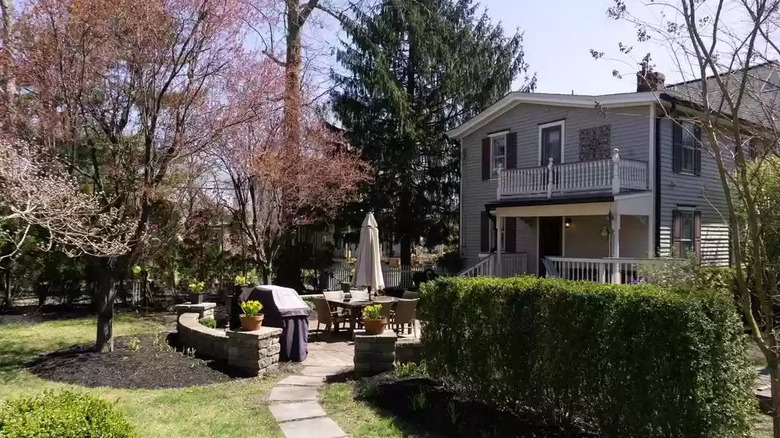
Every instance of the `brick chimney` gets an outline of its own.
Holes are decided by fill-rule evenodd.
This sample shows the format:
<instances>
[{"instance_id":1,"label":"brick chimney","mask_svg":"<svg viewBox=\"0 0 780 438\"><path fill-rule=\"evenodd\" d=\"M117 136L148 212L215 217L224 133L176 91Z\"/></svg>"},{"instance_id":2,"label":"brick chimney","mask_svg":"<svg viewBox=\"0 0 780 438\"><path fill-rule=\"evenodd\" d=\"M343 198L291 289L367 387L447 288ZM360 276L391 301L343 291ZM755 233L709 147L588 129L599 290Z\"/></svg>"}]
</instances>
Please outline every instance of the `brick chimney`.
<instances>
[{"instance_id":1,"label":"brick chimney","mask_svg":"<svg viewBox=\"0 0 780 438\"><path fill-rule=\"evenodd\" d=\"M659 91L665 89L665 75L662 73L653 71L643 62L642 69L636 73L637 81L637 92Z\"/></svg>"}]
</instances>

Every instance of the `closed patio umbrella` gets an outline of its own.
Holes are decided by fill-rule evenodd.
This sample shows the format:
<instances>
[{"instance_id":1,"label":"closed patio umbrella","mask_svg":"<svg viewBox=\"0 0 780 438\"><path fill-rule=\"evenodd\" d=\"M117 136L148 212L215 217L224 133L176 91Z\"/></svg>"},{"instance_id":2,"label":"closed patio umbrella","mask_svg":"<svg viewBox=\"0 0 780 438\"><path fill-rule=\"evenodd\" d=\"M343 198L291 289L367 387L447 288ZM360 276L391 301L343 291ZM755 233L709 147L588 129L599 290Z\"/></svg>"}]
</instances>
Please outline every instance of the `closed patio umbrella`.
<instances>
[{"instance_id":1,"label":"closed patio umbrella","mask_svg":"<svg viewBox=\"0 0 780 438\"><path fill-rule=\"evenodd\" d=\"M358 248L355 274L351 285L357 287L361 286L369 288L369 300L371 288L376 291L384 288L384 283L381 265L378 225L372 213L368 213L365 218L362 224Z\"/></svg>"}]
</instances>

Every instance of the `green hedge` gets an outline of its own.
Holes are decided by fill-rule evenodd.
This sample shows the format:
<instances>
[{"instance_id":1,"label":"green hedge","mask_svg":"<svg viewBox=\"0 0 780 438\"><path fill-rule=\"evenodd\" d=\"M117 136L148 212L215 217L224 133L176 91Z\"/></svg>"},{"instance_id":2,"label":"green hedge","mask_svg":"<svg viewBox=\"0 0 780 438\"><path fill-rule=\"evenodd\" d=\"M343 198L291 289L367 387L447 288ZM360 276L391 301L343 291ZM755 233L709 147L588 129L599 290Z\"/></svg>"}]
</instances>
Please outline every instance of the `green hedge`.
<instances>
[{"instance_id":1,"label":"green hedge","mask_svg":"<svg viewBox=\"0 0 780 438\"><path fill-rule=\"evenodd\" d=\"M747 437L755 406L751 395L754 376L746 358L746 338L732 302L726 294L674 294L652 286L619 286L526 277L507 279L475 278L446 278L422 285L420 318L426 322L422 337L429 373L468 397L514 411L531 409L564 424L583 418L595 424L604 436L617 438L694 437L722 438Z\"/></svg>"},{"instance_id":2,"label":"green hedge","mask_svg":"<svg viewBox=\"0 0 780 438\"><path fill-rule=\"evenodd\" d=\"M82 393L48 391L42 395L20 399L0 404L0 438L130 438L136 435L124 416L114 408L114 404Z\"/></svg>"}]
</instances>

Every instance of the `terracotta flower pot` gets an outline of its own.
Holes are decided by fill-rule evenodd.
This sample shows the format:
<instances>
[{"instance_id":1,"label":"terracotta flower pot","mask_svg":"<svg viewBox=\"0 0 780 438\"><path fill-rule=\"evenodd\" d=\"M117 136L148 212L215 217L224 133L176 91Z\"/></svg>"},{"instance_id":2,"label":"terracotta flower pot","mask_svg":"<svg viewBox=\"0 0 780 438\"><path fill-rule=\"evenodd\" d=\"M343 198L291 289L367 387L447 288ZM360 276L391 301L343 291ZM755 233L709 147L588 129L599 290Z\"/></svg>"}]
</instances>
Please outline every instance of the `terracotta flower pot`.
<instances>
[{"instance_id":1,"label":"terracotta flower pot","mask_svg":"<svg viewBox=\"0 0 780 438\"><path fill-rule=\"evenodd\" d=\"M189 296L191 304L201 304L203 301L204 294L200 293L190 293Z\"/></svg>"},{"instance_id":2,"label":"terracotta flower pot","mask_svg":"<svg viewBox=\"0 0 780 438\"><path fill-rule=\"evenodd\" d=\"M257 330L261 327L264 315L260 314L261 315L252 316L240 315L241 324L243 331L253 331Z\"/></svg>"},{"instance_id":3,"label":"terracotta flower pot","mask_svg":"<svg viewBox=\"0 0 780 438\"><path fill-rule=\"evenodd\" d=\"M366 333L372 335L379 335L383 333L387 322L387 318L374 319L370 319L364 318L363 321Z\"/></svg>"}]
</instances>

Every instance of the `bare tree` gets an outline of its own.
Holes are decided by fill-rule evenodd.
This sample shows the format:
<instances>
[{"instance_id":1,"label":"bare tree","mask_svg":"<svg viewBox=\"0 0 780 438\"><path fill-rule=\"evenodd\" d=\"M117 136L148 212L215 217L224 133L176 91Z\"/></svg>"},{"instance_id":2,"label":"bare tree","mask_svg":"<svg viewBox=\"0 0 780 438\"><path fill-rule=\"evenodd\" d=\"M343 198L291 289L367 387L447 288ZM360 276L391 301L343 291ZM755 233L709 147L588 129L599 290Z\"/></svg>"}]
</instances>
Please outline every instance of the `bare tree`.
<instances>
[{"instance_id":1,"label":"bare tree","mask_svg":"<svg viewBox=\"0 0 780 438\"><path fill-rule=\"evenodd\" d=\"M780 0L702 0L637 1L630 5L625 0L616 0L607 15L635 24L639 44L654 43L666 48L685 82L658 91L659 101L667 116L676 121L686 117L696 120L694 130L701 131L702 146L715 161L722 188L726 195L726 204L721 213L730 225L730 243L740 307L754 340L766 358L771 378L774 437L780 437L780 337L777 274L780 263L772 246L778 242L769 235L774 231L764 225L778 212L766 210L760 180L762 166L776 166L774 158L780 149L778 122L780 114L780 65L773 61L780 56L780 50L773 38L780 27ZM648 8L658 14L657 22L641 19L634 8ZM653 80L649 55L643 58L648 80ZM632 46L620 43L620 52L630 54ZM598 58L602 53L592 52Z\"/></svg>"}]
</instances>

